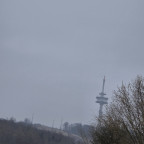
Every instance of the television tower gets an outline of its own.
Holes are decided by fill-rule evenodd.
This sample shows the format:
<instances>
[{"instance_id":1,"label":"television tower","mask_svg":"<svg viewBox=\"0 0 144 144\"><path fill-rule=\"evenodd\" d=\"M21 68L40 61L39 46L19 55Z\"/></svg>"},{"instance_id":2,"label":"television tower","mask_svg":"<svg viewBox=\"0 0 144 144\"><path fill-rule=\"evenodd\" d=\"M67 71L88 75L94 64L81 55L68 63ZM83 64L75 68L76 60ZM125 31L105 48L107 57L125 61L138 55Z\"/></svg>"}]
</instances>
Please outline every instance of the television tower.
<instances>
[{"instance_id":1,"label":"television tower","mask_svg":"<svg viewBox=\"0 0 144 144\"><path fill-rule=\"evenodd\" d=\"M107 95L104 93L105 80L105 76L103 80L102 92L98 94L100 95L96 97L97 101L95 102L100 104L99 113L99 118L101 118L103 114L102 108L103 110L103 105L108 104L107 100L108 102L108 98L103 96Z\"/></svg>"}]
</instances>

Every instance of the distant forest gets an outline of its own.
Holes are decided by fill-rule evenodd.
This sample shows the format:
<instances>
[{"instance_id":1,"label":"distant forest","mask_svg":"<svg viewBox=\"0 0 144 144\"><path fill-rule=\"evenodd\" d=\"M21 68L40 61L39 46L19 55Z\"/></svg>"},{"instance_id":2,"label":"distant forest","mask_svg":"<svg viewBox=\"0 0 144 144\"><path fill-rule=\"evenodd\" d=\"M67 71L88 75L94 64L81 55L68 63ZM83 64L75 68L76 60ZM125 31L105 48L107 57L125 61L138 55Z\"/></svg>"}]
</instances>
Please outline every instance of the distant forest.
<instances>
[{"instance_id":1,"label":"distant forest","mask_svg":"<svg viewBox=\"0 0 144 144\"><path fill-rule=\"evenodd\" d=\"M13 119L8 120L4 119L0 119L0 144L74 144L73 139L67 136L65 136L60 133L56 133L48 131L42 130L40 130L36 128L30 123L27 121L21 122L17 122Z\"/></svg>"}]
</instances>

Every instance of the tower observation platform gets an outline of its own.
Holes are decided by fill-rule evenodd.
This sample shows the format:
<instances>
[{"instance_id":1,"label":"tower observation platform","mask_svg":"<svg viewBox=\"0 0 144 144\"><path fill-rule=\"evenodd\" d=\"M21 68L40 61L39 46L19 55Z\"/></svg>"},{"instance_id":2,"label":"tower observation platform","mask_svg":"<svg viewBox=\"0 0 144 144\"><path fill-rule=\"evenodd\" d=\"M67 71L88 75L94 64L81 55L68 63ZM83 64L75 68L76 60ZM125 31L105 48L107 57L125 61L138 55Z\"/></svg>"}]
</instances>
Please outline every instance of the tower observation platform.
<instances>
[{"instance_id":1,"label":"tower observation platform","mask_svg":"<svg viewBox=\"0 0 144 144\"><path fill-rule=\"evenodd\" d=\"M101 118L103 114L103 106L106 104L108 104L107 100L108 102L108 98L104 96L106 95L104 92L105 80L105 76L103 80L102 92L98 94L100 95L96 97L96 103L99 103L100 104L99 113L99 118Z\"/></svg>"}]
</instances>

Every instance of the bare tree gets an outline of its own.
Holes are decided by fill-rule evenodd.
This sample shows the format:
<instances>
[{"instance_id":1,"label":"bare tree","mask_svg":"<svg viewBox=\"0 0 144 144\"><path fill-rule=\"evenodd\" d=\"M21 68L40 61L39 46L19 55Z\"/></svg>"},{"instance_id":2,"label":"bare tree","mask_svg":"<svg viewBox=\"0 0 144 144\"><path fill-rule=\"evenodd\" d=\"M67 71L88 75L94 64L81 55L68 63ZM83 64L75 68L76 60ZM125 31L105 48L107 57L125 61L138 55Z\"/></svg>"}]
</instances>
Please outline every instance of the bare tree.
<instances>
[{"instance_id":1,"label":"bare tree","mask_svg":"<svg viewBox=\"0 0 144 144\"><path fill-rule=\"evenodd\" d=\"M127 85L122 84L122 86L118 88L118 90L114 92L113 102L108 106L106 113L101 119L98 119L100 125L97 126L93 132L93 144L97 143L96 142L96 141L102 144L123 144L125 143L130 144L128 143L135 144L144 144L144 78L141 76L137 76L137 78L126 86Z\"/></svg>"}]
</instances>

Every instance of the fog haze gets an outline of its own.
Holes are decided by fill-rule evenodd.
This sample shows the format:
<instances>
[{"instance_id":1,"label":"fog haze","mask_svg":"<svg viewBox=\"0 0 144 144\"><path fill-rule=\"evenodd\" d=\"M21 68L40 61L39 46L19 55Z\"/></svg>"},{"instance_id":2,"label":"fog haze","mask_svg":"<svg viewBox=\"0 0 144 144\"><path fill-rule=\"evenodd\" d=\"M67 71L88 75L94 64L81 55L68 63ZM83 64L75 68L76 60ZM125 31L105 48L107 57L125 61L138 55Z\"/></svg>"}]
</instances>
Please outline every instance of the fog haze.
<instances>
[{"instance_id":1,"label":"fog haze","mask_svg":"<svg viewBox=\"0 0 144 144\"><path fill-rule=\"evenodd\" d=\"M57 127L60 125L61 121L89 123L93 122L95 116L98 115L99 105L95 103L95 98L101 90L103 77L106 76L105 92L111 101L112 93L122 82L127 83L133 79L138 75L143 75L144 71L143 63L144 59L144 0L111 0L107 1L95 0L48 0L6 0L1 0L0 3L0 118L7 118L14 117L19 121L34 116L34 123L41 123L51 126L54 120Z\"/></svg>"}]
</instances>

